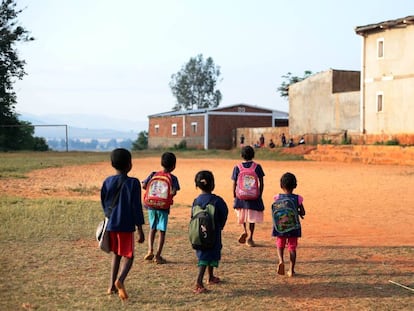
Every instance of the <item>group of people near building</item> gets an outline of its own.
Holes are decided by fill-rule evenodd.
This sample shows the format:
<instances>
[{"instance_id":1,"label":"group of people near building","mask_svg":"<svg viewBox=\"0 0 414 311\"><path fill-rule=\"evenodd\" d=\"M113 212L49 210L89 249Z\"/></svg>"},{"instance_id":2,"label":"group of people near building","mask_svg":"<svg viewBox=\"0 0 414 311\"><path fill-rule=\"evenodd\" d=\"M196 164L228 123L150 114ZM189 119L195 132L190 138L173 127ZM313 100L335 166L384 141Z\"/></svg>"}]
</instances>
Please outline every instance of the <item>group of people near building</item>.
<instances>
[{"instance_id":1,"label":"group of people near building","mask_svg":"<svg viewBox=\"0 0 414 311\"><path fill-rule=\"evenodd\" d=\"M280 136L281 143L281 147L294 147L295 145L293 138L290 138L288 142L284 133L283 132ZM265 138L263 134L261 134L258 141L252 145L255 148L261 148L266 147L265 142ZM272 149L276 147L276 145L273 140L272 137L269 141L269 142L267 147ZM244 134L241 134L240 139L240 147L244 147L245 145L245 138ZM298 146L299 145L305 144L305 141L303 135L298 142Z\"/></svg>"}]
</instances>

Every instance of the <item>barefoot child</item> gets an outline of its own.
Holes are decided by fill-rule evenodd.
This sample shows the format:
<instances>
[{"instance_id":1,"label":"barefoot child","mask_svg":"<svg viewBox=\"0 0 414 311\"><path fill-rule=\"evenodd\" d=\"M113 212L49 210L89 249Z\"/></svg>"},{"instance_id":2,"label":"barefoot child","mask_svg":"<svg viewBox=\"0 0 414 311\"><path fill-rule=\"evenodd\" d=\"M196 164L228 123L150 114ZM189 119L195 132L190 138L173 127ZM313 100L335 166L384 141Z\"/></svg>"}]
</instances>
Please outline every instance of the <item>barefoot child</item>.
<instances>
[{"instance_id":1,"label":"barefoot child","mask_svg":"<svg viewBox=\"0 0 414 311\"><path fill-rule=\"evenodd\" d=\"M265 175L261 165L253 161L255 153L254 149L250 146L244 146L241 151L241 156L244 161L235 166L232 173L234 205L233 206L236 212L238 224L243 225L243 232L240 236L238 242L246 245L254 248L255 244L253 237L256 223L262 223L263 219L264 203L263 205L262 195L264 188L264 177ZM241 171L252 170L249 174L246 179L242 178L243 173ZM242 188L246 188L242 190L237 190ZM247 229L248 225L249 232Z\"/></svg>"},{"instance_id":2,"label":"barefoot child","mask_svg":"<svg viewBox=\"0 0 414 311\"><path fill-rule=\"evenodd\" d=\"M167 261L161 255L164 246L170 208L173 202L173 198L180 189L179 183L177 177L170 173L176 168L176 156L170 152L164 152L161 158L162 171L157 172L153 171L142 183L142 187L147 191L144 197L144 205L148 210L148 214L150 229L148 243L148 251L144 258L146 260L153 260L154 263L159 264L165 264ZM163 175L165 181L170 184L162 186L163 182L162 181L155 183L153 183L154 187L150 185L151 180L158 178L156 175ZM154 255L154 242L157 231L159 231L158 247L156 252ZM152 205L146 199L149 192L153 192ZM157 197L161 199L157 203ZM163 194L164 190L169 193ZM149 187L153 188L153 190L147 188Z\"/></svg>"},{"instance_id":3,"label":"barefoot child","mask_svg":"<svg viewBox=\"0 0 414 311\"><path fill-rule=\"evenodd\" d=\"M203 280L206 268L208 272L208 280L207 284L216 284L220 282L220 278L214 276L213 270L218 267L221 258L222 240L221 233L226 223L228 212L228 208L224 200L220 197L212 193L215 187L214 176L210 171L203 170L198 172L195 177L195 186L201 190L201 194L194 200L191 215L193 217L194 207L197 205L203 207L203 208L210 203L214 206L214 228L215 226L214 235L215 239L212 248L206 249L200 249L196 250L196 255L198 259L198 264L199 270L194 293L203 293L207 291L203 284Z\"/></svg>"},{"instance_id":4,"label":"barefoot child","mask_svg":"<svg viewBox=\"0 0 414 311\"><path fill-rule=\"evenodd\" d=\"M272 236L276 236L276 243L278 259L279 260L277 273L281 275L285 275L284 253L285 245L288 248L290 256L290 267L287 274L290 277L294 276L295 272L296 256L296 250L298 242L298 238L301 237L301 227L298 215L303 219L305 212L303 204L303 197L292 193L297 185L296 177L291 173L286 173L281 177L280 186L284 193L275 195L274 198L275 201L272 206L273 219L274 223ZM275 217L277 207L282 216ZM285 207L289 202L291 202L291 209Z\"/></svg>"},{"instance_id":5,"label":"barefoot child","mask_svg":"<svg viewBox=\"0 0 414 311\"><path fill-rule=\"evenodd\" d=\"M134 258L134 232L137 227L138 233L138 243L144 243L144 234L142 228L144 221L141 199L141 192L140 183L137 178L130 177L126 174L131 170L132 166L131 153L125 149L120 148L112 151L111 156L111 162L113 167L116 171L116 175L107 177L103 183L101 190L101 202L105 215L111 215L107 226L110 236L110 242L112 254L112 259L110 283L107 294L112 294L118 292L119 297L124 301L128 298L124 285L125 280L132 266ZM113 208L111 214L109 211L115 196L119 190L119 196L116 203ZM124 260L119 276L118 274L122 257Z\"/></svg>"}]
</instances>

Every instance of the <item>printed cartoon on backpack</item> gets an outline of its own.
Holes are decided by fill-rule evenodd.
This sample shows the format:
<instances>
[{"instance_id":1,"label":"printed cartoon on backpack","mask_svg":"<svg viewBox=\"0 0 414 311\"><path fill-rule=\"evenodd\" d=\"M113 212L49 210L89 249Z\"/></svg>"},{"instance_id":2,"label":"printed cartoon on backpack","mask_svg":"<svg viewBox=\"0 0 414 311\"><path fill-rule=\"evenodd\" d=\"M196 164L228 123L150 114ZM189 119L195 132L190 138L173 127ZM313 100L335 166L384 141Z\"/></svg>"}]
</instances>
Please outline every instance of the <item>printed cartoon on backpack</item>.
<instances>
[{"instance_id":1,"label":"printed cartoon on backpack","mask_svg":"<svg viewBox=\"0 0 414 311\"><path fill-rule=\"evenodd\" d=\"M189 239L193 249L197 249L200 250L205 249L209 249L213 247L215 242L215 222L214 224L215 207L213 203L209 203L204 207L196 204L193 208L193 213L189 225Z\"/></svg>"},{"instance_id":2,"label":"printed cartoon on backpack","mask_svg":"<svg viewBox=\"0 0 414 311\"><path fill-rule=\"evenodd\" d=\"M272 204L272 212L273 224L276 231L280 233L286 233L300 228L300 224L298 216L298 203L297 196L293 194L280 194L278 199Z\"/></svg>"},{"instance_id":3,"label":"printed cartoon on backpack","mask_svg":"<svg viewBox=\"0 0 414 311\"><path fill-rule=\"evenodd\" d=\"M241 163L238 166L240 172L237 177L236 194L237 198L243 200L255 200L259 198L260 193L259 188L258 177L255 171L257 166L257 165L254 161L249 168L245 168Z\"/></svg>"},{"instance_id":4,"label":"printed cartoon on backpack","mask_svg":"<svg viewBox=\"0 0 414 311\"><path fill-rule=\"evenodd\" d=\"M148 183L146 187L146 191L144 197L144 204L148 207L156 209L168 209L173 203L172 186L172 182L171 175L168 173L160 171L160 172L155 173L151 179Z\"/></svg>"}]
</instances>

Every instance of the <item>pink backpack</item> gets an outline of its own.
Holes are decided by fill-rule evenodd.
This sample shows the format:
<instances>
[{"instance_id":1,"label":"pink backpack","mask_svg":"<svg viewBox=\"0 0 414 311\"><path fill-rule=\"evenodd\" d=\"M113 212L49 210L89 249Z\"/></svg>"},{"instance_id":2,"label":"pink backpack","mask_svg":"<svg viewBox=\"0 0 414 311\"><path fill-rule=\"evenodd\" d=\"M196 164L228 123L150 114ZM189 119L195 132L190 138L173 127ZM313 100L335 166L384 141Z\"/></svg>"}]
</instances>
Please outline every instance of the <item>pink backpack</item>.
<instances>
[{"instance_id":1,"label":"pink backpack","mask_svg":"<svg viewBox=\"0 0 414 311\"><path fill-rule=\"evenodd\" d=\"M249 168L245 168L242 163L238 164L239 172L237 179L236 186L236 198L243 200L255 200L259 198L259 186L258 177L255 171L257 164L253 161L252 164Z\"/></svg>"}]
</instances>

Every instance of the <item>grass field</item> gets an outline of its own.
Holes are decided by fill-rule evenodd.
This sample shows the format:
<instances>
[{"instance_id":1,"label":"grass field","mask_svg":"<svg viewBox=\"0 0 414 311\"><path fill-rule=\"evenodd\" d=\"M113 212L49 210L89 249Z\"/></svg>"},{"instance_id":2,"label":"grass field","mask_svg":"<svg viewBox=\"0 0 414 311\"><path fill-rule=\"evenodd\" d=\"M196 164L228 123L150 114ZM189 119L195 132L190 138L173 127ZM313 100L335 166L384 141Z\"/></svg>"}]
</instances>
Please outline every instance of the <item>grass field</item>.
<instances>
[{"instance_id":1,"label":"grass field","mask_svg":"<svg viewBox=\"0 0 414 311\"><path fill-rule=\"evenodd\" d=\"M171 213L164 255L169 262L165 265L156 265L141 260L146 252L146 244L137 244L135 262L125 284L131 298L124 305L116 296L109 298L105 295L110 272L110 257L97 249L94 234L95 227L102 216L99 200L81 197L75 199L67 197L21 197L2 193L0 200L0 238L2 249L0 256L0 271L2 278L0 285L0 310L343 310L414 310L414 293L388 282L392 279L414 287L414 252L412 243L386 245L381 241L364 245L331 240L318 241L310 229L304 228L310 238L304 238L298 250L298 277L292 278L278 276L275 269L276 261L275 249L271 241L258 234L258 248L249 248L237 243L238 232L231 213L223 237L223 258L217 274L223 280L222 284L207 287L211 290L206 294L196 295L192 293L197 271L195 255L188 242L187 233L189 205L178 202ZM0 154L0 182L9 183L13 180L31 178L26 174L34 169L63 167L69 164L71 170L80 165L108 161L108 154L82 154L81 158L68 154L21 154ZM238 158L237 154L216 152L211 158ZM186 154L189 158L203 158L202 153ZM413 178L409 171L403 178ZM13 171L9 167L11 162L15 165ZM413 231L404 233L413 237ZM145 231L147 239L147 225Z\"/></svg>"}]
</instances>

